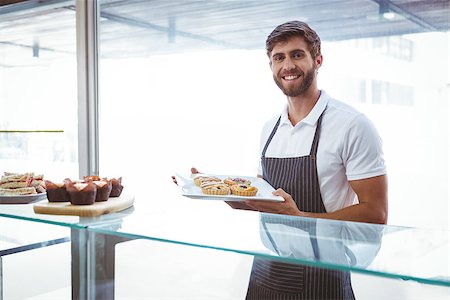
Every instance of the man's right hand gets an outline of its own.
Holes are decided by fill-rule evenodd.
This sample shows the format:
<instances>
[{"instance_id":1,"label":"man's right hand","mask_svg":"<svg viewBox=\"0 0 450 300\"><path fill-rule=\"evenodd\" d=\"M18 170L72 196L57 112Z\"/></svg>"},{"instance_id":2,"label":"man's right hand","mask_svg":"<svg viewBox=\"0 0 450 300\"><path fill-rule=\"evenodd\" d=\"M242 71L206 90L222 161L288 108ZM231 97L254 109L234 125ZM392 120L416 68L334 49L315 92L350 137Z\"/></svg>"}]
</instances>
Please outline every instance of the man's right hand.
<instances>
[{"instance_id":1,"label":"man's right hand","mask_svg":"<svg viewBox=\"0 0 450 300\"><path fill-rule=\"evenodd\" d=\"M255 211L255 209L246 204L246 203L238 201L225 201L226 205L227 204L234 209L238 209L249 210Z\"/></svg>"},{"instance_id":2,"label":"man's right hand","mask_svg":"<svg viewBox=\"0 0 450 300\"><path fill-rule=\"evenodd\" d=\"M194 167L191 168L191 173L194 174L199 174L200 172ZM172 181L176 184L178 185L176 180L175 176L170 176L172 177Z\"/></svg>"}]
</instances>

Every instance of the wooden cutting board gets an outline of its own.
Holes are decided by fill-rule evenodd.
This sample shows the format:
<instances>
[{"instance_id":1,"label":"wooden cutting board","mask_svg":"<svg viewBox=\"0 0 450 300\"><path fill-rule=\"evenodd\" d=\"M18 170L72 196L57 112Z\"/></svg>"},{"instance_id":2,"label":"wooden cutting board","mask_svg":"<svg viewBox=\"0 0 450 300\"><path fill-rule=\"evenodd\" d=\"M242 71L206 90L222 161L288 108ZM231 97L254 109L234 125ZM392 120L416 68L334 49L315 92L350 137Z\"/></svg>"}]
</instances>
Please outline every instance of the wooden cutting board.
<instances>
[{"instance_id":1,"label":"wooden cutting board","mask_svg":"<svg viewBox=\"0 0 450 300\"><path fill-rule=\"evenodd\" d=\"M40 214L65 215L70 215L84 217L93 217L105 214L121 211L126 209L132 206L134 202L134 196L126 195L123 194L119 197L110 197L107 201L101 202L96 202L91 205L73 205L69 202L52 202L44 201L34 204L33 208L35 213Z\"/></svg>"}]
</instances>

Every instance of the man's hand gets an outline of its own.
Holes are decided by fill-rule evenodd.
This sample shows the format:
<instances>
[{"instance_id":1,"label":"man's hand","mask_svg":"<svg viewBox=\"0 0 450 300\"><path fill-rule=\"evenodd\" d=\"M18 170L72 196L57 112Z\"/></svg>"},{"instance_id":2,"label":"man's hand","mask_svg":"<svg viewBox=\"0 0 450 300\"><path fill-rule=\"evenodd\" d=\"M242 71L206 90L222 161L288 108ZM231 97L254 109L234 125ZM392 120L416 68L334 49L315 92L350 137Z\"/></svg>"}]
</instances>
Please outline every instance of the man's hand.
<instances>
[{"instance_id":1,"label":"man's hand","mask_svg":"<svg viewBox=\"0 0 450 300\"><path fill-rule=\"evenodd\" d=\"M194 167L191 168L191 173L194 174L199 174L200 172ZM178 184L176 180L175 176L171 176L173 182L178 185Z\"/></svg>"},{"instance_id":2,"label":"man's hand","mask_svg":"<svg viewBox=\"0 0 450 300\"><path fill-rule=\"evenodd\" d=\"M303 213L298 209L296 204L291 195L290 195L280 188L273 192L273 195L277 196L281 196L286 201L282 202L267 201L255 200L246 200L244 203L255 210L262 212L271 213L300 216L303 216Z\"/></svg>"}]
</instances>

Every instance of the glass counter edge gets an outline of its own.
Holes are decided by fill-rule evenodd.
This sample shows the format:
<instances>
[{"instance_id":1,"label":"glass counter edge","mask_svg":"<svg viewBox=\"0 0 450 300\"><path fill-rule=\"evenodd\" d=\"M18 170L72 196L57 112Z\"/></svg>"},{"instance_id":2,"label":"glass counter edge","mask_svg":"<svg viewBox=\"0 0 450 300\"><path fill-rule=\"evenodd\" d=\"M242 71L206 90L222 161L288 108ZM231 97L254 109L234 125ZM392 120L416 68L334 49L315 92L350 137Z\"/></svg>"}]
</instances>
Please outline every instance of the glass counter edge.
<instances>
[{"instance_id":1,"label":"glass counter edge","mask_svg":"<svg viewBox=\"0 0 450 300\"><path fill-rule=\"evenodd\" d=\"M401 274L388 273L374 270L370 270L348 266L327 263L315 261L310 261L306 260L275 256L258 252L253 252L249 250L241 250L197 244L160 238L153 237L142 235L126 233L115 231L111 231L107 229L103 229L99 227L88 225L86 229L88 232L106 235L128 238L130 240L135 240L139 239L144 240L150 240L165 243L169 243L186 246L229 252L246 255L256 256L268 259L273 259L285 262L305 265L315 267L344 271L351 271L381 277L404 280L406 281L410 280L425 284L450 287L450 278L445 280L425 278L417 277L409 275Z\"/></svg>"},{"instance_id":2,"label":"glass counter edge","mask_svg":"<svg viewBox=\"0 0 450 300\"><path fill-rule=\"evenodd\" d=\"M26 217L18 215L14 215L10 214L0 213L0 218L6 218L19 220L35 222L65 227L68 227L76 229L84 229L88 227L88 224L72 223L64 222L52 220L42 219L40 218ZM75 217L77 216L73 216L71 217Z\"/></svg>"}]
</instances>

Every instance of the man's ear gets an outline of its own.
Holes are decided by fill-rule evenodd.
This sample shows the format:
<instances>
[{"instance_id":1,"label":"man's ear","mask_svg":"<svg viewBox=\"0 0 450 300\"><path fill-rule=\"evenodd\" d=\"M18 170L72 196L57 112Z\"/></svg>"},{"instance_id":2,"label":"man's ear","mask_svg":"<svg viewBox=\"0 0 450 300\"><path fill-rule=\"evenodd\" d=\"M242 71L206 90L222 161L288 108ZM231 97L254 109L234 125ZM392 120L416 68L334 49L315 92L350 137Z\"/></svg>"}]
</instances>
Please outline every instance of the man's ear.
<instances>
[{"instance_id":1,"label":"man's ear","mask_svg":"<svg viewBox=\"0 0 450 300\"><path fill-rule=\"evenodd\" d=\"M315 60L315 62L317 69L321 67L323 62L323 57L321 54L317 56Z\"/></svg>"}]
</instances>

